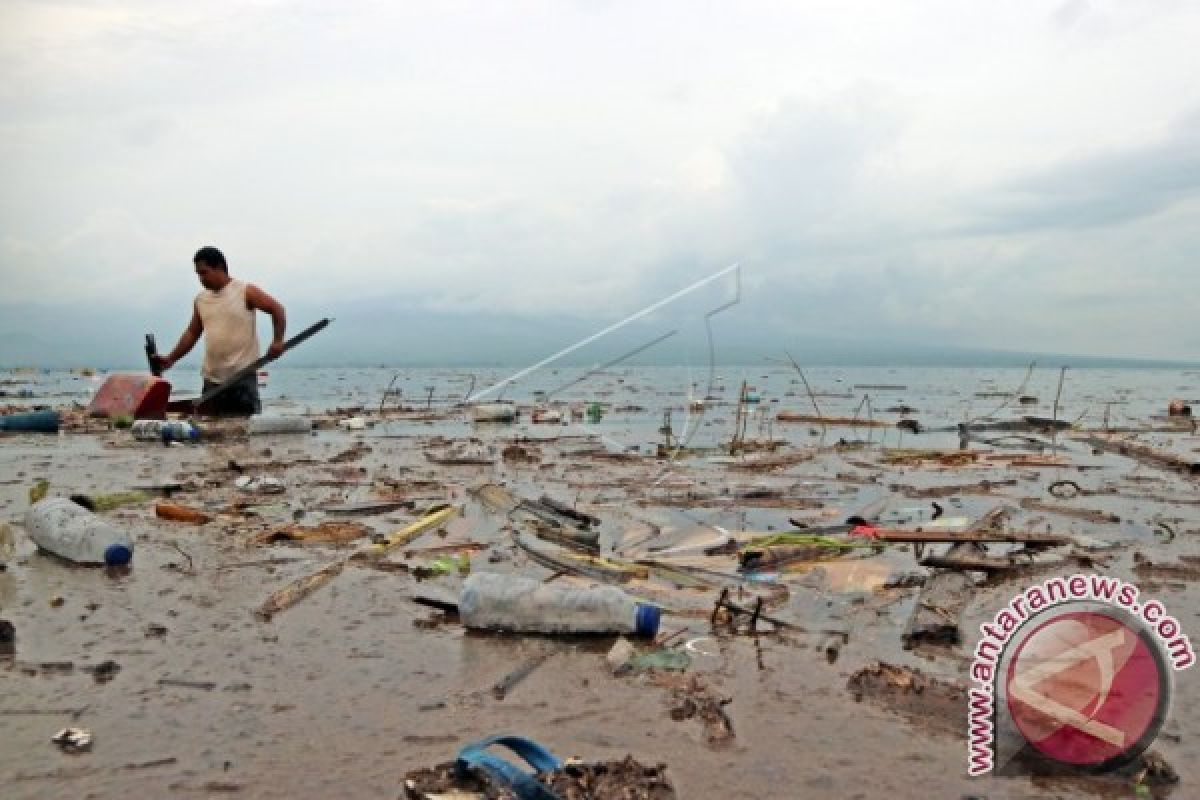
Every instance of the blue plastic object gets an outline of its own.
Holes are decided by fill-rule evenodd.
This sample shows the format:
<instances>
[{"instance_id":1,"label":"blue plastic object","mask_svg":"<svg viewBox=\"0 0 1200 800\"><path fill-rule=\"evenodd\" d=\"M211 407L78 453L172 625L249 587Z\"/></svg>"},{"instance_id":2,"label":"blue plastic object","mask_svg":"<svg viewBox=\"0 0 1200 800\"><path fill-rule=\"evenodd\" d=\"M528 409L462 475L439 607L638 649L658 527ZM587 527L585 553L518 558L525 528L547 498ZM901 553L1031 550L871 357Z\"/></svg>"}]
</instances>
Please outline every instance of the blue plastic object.
<instances>
[{"instance_id":1,"label":"blue plastic object","mask_svg":"<svg viewBox=\"0 0 1200 800\"><path fill-rule=\"evenodd\" d=\"M131 560L132 556L132 552L130 548L123 544L112 544L107 547L104 552L104 556L105 564L111 566L120 566L128 564Z\"/></svg>"},{"instance_id":2,"label":"blue plastic object","mask_svg":"<svg viewBox=\"0 0 1200 800\"><path fill-rule=\"evenodd\" d=\"M556 793L536 779L533 774L494 754L487 752L487 748L497 744L506 747L538 772L552 772L562 768L562 762L543 746L529 739L513 735L496 735L465 746L460 750L456 760L456 770L465 773L475 770L483 771L493 782L514 790L520 800L562 800Z\"/></svg>"},{"instance_id":3,"label":"blue plastic object","mask_svg":"<svg viewBox=\"0 0 1200 800\"><path fill-rule=\"evenodd\" d=\"M0 430L4 430L20 432L38 432L55 433L59 430L60 418L57 411L49 410L41 410L0 416Z\"/></svg>"},{"instance_id":4,"label":"blue plastic object","mask_svg":"<svg viewBox=\"0 0 1200 800\"><path fill-rule=\"evenodd\" d=\"M657 634L661 617L661 611L659 607L647 604L638 603L636 609L635 627L637 635L645 637L653 637Z\"/></svg>"}]
</instances>

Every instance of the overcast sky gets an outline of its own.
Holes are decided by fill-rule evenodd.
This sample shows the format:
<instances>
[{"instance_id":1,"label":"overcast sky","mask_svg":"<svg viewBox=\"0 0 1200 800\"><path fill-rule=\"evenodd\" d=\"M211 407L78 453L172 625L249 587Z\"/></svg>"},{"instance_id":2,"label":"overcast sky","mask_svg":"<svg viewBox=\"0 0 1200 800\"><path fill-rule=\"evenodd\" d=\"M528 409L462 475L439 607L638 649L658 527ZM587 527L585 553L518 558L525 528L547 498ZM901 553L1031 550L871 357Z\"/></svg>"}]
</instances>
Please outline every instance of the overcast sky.
<instances>
[{"instance_id":1,"label":"overcast sky","mask_svg":"<svg viewBox=\"0 0 1200 800\"><path fill-rule=\"evenodd\" d=\"M1168 0L781 2L221 2L0 2L0 304L42 304L48 329L63 309L109 309L133 321L167 307L181 329L197 288L189 258L201 244L223 248L234 274L257 283L294 308L351 310L360 299L426 309L539 315L544 309L606 322L736 261L743 266L743 317L783 336L837 335L1025 350L1193 359L1200 351L1196 306L1200 268L1200 3Z\"/></svg>"}]
</instances>

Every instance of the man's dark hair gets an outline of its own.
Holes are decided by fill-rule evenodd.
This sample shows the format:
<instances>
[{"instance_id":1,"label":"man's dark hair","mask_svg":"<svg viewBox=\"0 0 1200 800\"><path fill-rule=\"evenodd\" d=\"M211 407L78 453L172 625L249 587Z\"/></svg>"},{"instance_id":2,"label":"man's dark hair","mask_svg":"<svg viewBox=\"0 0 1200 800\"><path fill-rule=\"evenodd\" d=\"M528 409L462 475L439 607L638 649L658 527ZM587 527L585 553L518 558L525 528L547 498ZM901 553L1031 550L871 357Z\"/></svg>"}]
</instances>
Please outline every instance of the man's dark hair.
<instances>
[{"instance_id":1,"label":"man's dark hair","mask_svg":"<svg viewBox=\"0 0 1200 800\"><path fill-rule=\"evenodd\" d=\"M205 246L196 252L193 261L197 264L202 263L212 268L215 268L228 273L228 267L224 256L220 250L215 247L209 246Z\"/></svg>"}]
</instances>

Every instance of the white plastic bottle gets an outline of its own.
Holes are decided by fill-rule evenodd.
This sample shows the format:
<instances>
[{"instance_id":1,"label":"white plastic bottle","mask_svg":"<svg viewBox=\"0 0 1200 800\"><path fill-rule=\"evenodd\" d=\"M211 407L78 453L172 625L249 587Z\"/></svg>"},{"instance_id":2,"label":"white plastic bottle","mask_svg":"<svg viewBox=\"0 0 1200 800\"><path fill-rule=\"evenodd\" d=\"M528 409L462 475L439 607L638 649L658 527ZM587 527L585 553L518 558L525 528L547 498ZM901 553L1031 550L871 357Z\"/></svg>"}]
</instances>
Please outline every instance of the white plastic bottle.
<instances>
[{"instance_id":1,"label":"white plastic bottle","mask_svg":"<svg viewBox=\"0 0 1200 800\"><path fill-rule=\"evenodd\" d=\"M131 432L134 437L140 440L155 441L196 441L200 435L200 430L194 425L187 421L171 420L136 420L131 427Z\"/></svg>"},{"instance_id":2,"label":"white plastic bottle","mask_svg":"<svg viewBox=\"0 0 1200 800\"><path fill-rule=\"evenodd\" d=\"M460 618L467 628L557 634L580 633L617 633L651 637L657 632L661 611L655 606L642 603L616 587L579 588L550 585L517 576L491 573L474 573L464 582L459 603Z\"/></svg>"},{"instance_id":3,"label":"white plastic bottle","mask_svg":"<svg viewBox=\"0 0 1200 800\"><path fill-rule=\"evenodd\" d=\"M247 433L251 435L280 434L310 434L313 429L313 420L298 416L257 416L251 418L247 425Z\"/></svg>"},{"instance_id":4,"label":"white plastic bottle","mask_svg":"<svg viewBox=\"0 0 1200 800\"><path fill-rule=\"evenodd\" d=\"M91 564L124 565L131 561L134 545L129 536L100 517L67 498L47 498L31 506L25 516L25 528L28 535L40 548L77 563Z\"/></svg>"},{"instance_id":5,"label":"white plastic bottle","mask_svg":"<svg viewBox=\"0 0 1200 800\"><path fill-rule=\"evenodd\" d=\"M131 434L136 438L140 440L157 440L161 438L161 434L162 428L165 423L165 420L135 420L130 427Z\"/></svg>"}]
</instances>

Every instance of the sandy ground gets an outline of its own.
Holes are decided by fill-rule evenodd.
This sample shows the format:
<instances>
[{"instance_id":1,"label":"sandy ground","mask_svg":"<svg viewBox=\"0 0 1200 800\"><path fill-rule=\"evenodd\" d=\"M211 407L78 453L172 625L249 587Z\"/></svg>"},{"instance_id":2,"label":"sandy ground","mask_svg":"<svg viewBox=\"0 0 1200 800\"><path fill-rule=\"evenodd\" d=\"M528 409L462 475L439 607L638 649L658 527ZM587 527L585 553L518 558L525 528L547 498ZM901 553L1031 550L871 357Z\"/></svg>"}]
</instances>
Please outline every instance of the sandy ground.
<instances>
[{"instance_id":1,"label":"sandy ground","mask_svg":"<svg viewBox=\"0 0 1200 800\"><path fill-rule=\"evenodd\" d=\"M648 519L679 523L649 487L659 468L649 458L623 464L576 455L580 440L541 443L541 465L433 466L422 452L436 446L414 421L395 439L337 431L171 447L133 441L125 431L7 436L0 442L0 519L20 521L33 480L46 477L55 493L124 491L136 485L177 481L190 485L173 499L209 511L224 511L235 498L263 502L259 517L224 512L202 527L156 519L153 500L105 513L137 539L133 568L119 571L74 566L39 552L17 529L17 556L0 575L0 616L16 626L16 653L0 667L0 794L7 798L226 795L266 798L397 797L404 772L450 759L461 744L489 734L511 732L535 738L562 755L665 763L681 798L1131 797L1134 789L1121 781L966 777L965 720L932 708L927 718L903 716L871 701L857 702L846 684L855 671L883 660L965 685L969 646L911 653L899 641L918 589L838 592L800 574L785 576L790 590L771 613L811 628L844 628L849 637L838 650L827 635L795 633L754 637L714 633L706 616L716 592L658 592L692 613L665 616L663 630L697 642L687 675L612 675L603 658L612 641L469 633L408 599L416 593L455 598L460 577L442 576L419 582L409 573L352 566L315 594L267 622L252 613L271 591L349 552L329 545L251 544L254 534L293 522L317 523L322 504L389 494L464 504L464 515L411 547L471 541L489 546L472 554L472 567L549 576L509 545L501 519L476 503L465 489L484 481L504 481L528 496L547 492L599 515L610 544ZM878 448L818 452L814 459L769 473L736 473L717 463L703 467L707 488L776 484L808 496L822 509L743 509L732 499L697 514L755 530L786 527L789 516L829 522L888 485L916 487L1016 478L1017 485L938 501L967 516L1026 497L1117 514L1122 522L1098 524L1042 511L1019 511L1012 528L1078 532L1125 543L1103 571L1148 584L1193 637L1200 635L1200 600L1187 573L1159 575L1133 571L1135 553L1169 565L1200 552L1195 482L1118 457L1078 451L1070 460L1103 469L882 466ZM1171 718L1155 747L1181 776L1175 797L1193 796L1200 781L1200 684L1191 672L1178 674ZM733 740L713 743L701 719L672 719L676 688L694 678L693 693L727 700ZM980 588L966 611L963 630L973 631L1031 579L1020 575ZM234 489L230 460L285 481L287 493L250 499ZM96 739L90 753L62 753L49 738L66 724L87 727ZM1087 486L1116 485L1123 494L1054 499L1044 487L1063 477ZM554 654L500 700L490 688L511 671L548 651ZM908 546L893 546L875 561L896 572L920 572ZM403 526L414 514L402 511L359 519L381 534ZM511 429L478 434L498 450L513 438ZM88 668L111 661L121 669L102 682ZM1154 518L1170 520L1175 539L1154 534ZM360 442L371 449L332 464L329 460ZM429 559L397 553L391 560L413 566ZM1189 453L1198 442L1181 434L1175 449ZM733 556L721 556L713 568L733 571Z\"/></svg>"}]
</instances>

